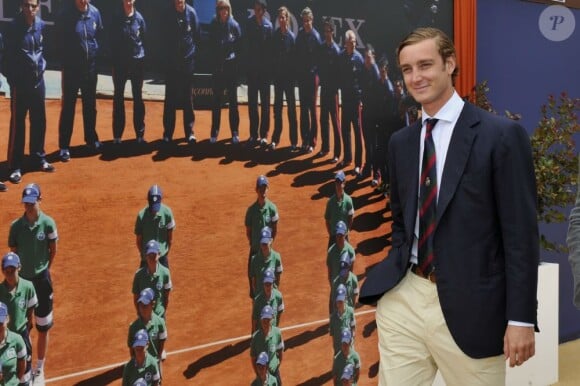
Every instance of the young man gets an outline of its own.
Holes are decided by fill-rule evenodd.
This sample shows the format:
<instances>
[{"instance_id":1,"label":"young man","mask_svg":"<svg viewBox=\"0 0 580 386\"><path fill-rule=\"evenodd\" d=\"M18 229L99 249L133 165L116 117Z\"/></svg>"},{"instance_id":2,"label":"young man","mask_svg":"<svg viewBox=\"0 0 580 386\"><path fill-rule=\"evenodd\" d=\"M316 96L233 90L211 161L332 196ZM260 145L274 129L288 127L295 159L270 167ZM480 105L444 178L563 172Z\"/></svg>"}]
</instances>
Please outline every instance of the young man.
<instances>
[{"instance_id":1,"label":"young man","mask_svg":"<svg viewBox=\"0 0 580 386\"><path fill-rule=\"evenodd\" d=\"M245 31L247 80L248 86L248 108L250 137L245 145L249 148L253 148L257 144L263 146L267 146L267 138L270 122L270 84L272 57L272 42L273 28L272 24L265 16L267 5L266 0L254 0L254 15L247 20ZM258 113L258 94L260 99L260 113Z\"/></svg>"},{"instance_id":2,"label":"young man","mask_svg":"<svg viewBox=\"0 0 580 386\"><path fill-rule=\"evenodd\" d=\"M306 7L301 12L302 27L297 34L296 43L296 62L300 104L300 127L302 142L302 150L311 154L316 146L317 140L318 123L316 111L316 100L318 85L318 80L317 57L321 42L319 33L313 26L313 14L310 8Z\"/></svg>"},{"instance_id":3,"label":"young man","mask_svg":"<svg viewBox=\"0 0 580 386\"><path fill-rule=\"evenodd\" d=\"M356 49L356 35L352 30L348 30L345 35L345 47L340 56L339 67L339 77L341 81L341 98L342 102L341 119L341 128L344 150L344 158L339 164L339 168L344 168L352 164L351 128L351 124L354 132L355 148L355 167L354 172L358 177L361 173L362 157L362 136L360 124L361 120L361 79L364 65L364 61L361 54Z\"/></svg>"},{"instance_id":4,"label":"young man","mask_svg":"<svg viewBox=\"0 0 580 386\"><path fill-rule=\"evenodd\" d=\"M328 235L329 238L327 248L329 248L335 241L335 230L339 221L343 221L346 226L347 235L352 226L355 212L352 198L344 191L346 175L342 170L336 173L334 180L335 194L331 196L327 203L324 216Z\"/></svg>"},{"instance_id":5,"label":"young man","mask_svg":"<svg viewBox=\"0 0 580 386\"><path fill-rule=\"evenodd\" d=\"M173 0L174 7L165 16L164 25L166 57L166 81L163 117L163 125L164 129L163 140L166 145L172 144L176 120L176 109L183 109L183 123L185 139L191 146L197 142L194 132L195 115L193 104L193 84L195 68L195 59L200 37L200 28L197 14L193 7L187 4L185 0Z\"/></svg>"},{"instance_id":6,"label":"young man","mask_svg":"<svg viewBox=\"0 0 580 386\"><path fill-rule=\"evenodd\" d=\"M96 131L96 117L97 113L96 104L97 72L96 63L100 48L100 41L103 25L100 12L97 8L90 4L90 0L74 0L74 6L65 6L56 23L57 33L62 69L62 106L59 121L59 136L60 158L62 162L67 162L71 159L70 148L78 90L81 90L83 112L84 140L87 146L94 151L99 151L102 146Z\"/></svg>"},{"instance_id":7,"label":"young man","mask_svg":"<svg viewBox=\"0 0 580 386\"><path fill-rule=\"evenodd\" d=\"M332 122L334 142L332 163L337 163L341 155L341 142L340 125L338 113L339 109L338 94L339 76L337 67L340 53L340 49L333 39L335 28L334 24L330 19L326 19L323 24L324 40L320 47L320 51L318 55L318 69L320 80L320 121L322 145L319 156L324 156L330 151L329 136L329 118Z\"/></svg>"},{"instance_id":8,"label":"young man","mask_svg":"<svg viewBox=\"0 0 580 386\"><path fill-rule=\"evenodd\" d=\"M354 349L352 342L352 337L350 329L346 328L341 331L341 348L339 352L335 354L333 361L332 373L334 385L337 386L342 386L341 377L346 367L349 365L353 367L353 377L355 385L359 378L361 363L359 354Z\"/></svg>"},{"instance_id":9,"label":"young man","mask_svg":"<svg viewBox=\"0 0 580 386\"><path fill-rule=\"evenodd\" d=\"M5 279L0 285L0 301L6 305L10 316L8 328L22 337L24 343L26 348L26 367L23 377L20 378L21 382L26 384L32 380L31 365L32 367L32 346L29 333L32 328L32 324L33 313L38 304L36 293L33 284L29 281L19 277L20 266L20 260L18 255L11 251L2 257L2 272Z\"/></svg>"},{"instance_id":10,"label":"young man","mask_svg":"<svg viewBox=\"0 0 580 386\"><path fill-rule=\"evenodd\" d=\"M159 367L161 367L160 361L165 359L166 354L164 348L165 342L167 338L167 333L166 324L163 318L154 313L153 309L155 305L155 292L150 288L145 288L139 293L139 297L137 301L138 313L138 318L129 326L128 341L130 356L134 358L134 352L132 348L133 338L138 331L144 329L147 331L149 339L148 351L153 357L157 359L159 363Z\"/></svg>"},{"instance_id":11,"label":"young man","mask_svg":"<svg viewBox=\"0 0 580 386\"><path fill-rule=\"evenodd\" d=\"M250 296L253 298L251 287L251 279L250 266L252 256L260 250L261 231L266 226L270 228L271 232L271 236L274 241L277 233L277 226L279 219L279 214L276 206L267 196L269 185L268 179L261 174L257 179L255 189L257 195L257 199L253 204L249 206L246 212L245 219L246 235L250 246L249 251L247 264L248 270L248 278L250 286Z\"/></svg>"},{"instance_id":12,"label":"young man","mask_svg":"<svg viewBox=\"0 0 580 386\"><path fill-rule=\"evenodd\" d=\"M122 11L116 13L111 24L111 57L113 68L114 99L113 104L113 135L115 144L120 144L125 127L125 116L124 93L126 81L130 79L133 99L133 125L136 137L137 143L144 144L145 120L145 106L142 96L142 91L144 76L145 51L144 44L146 33L146 24L141 14L135 7L135 0L121 0L122 6Z\"/></svg>"},{"instance_id":13,"label":"young man","mask_svg":"<svg viewBox=\"0 0 580 386\"><path fill-rule=\"evenodd\" d=\"M132 288L132 292L134 296L134 306L138 312L138 301L141 291L146 288L151 288L155 294L155 305L154 312L159 316L165 320L169 301L169 297L172 285L169 269L159 263L159 256L160 250L158 242L154 240L150 240L146 245L145 251L146 259L146 265L136 271L133 282Z\"/></svg>"},{"instance_id":14,"label":"young man","mask_svg":"<svg viewBox=\"0 0 580 386\"><path fill-rule=\"evenodd\" d=\"M344 288L339 288L335 300L336 307L334 312L331 314L329 323L330 327L329 333L332 338L334 354L336 355L341 349L342 339L342 330L347 329L351 334L352 340L354 340L356 324L354 309L346 304L346 292Z\"/></svg>"},{"instance_id":15,"label":"young man","mask_svg":"<svg viewBox=\"0 0 580 386\"><path fill-rule=\"evenodd\" d=\"M129 386L140 385L151 386L158 386L160 382L160 373L157 360L146 351L149 344L149 339L146 329L140 330L133 336L132 346L134 356L127 363L124 368L122 386Z\"/></svg>"},{"instance_id":16,"label":"young man","mask_svg":"<svg viewBox=\"0 0 580 386\"><path fill-rule=\"evenodd\" d=\"M341 261L350 261L350 270L352 271L356 257L354 249L346 239L347 237L347 229L346 225L343 221L339 221L336 225L335 230L335 243L332 244L328 250L327 255L327 267L329 284L332 285L334 278L339 275L341 267Z\"/></svg>"},{"instance_id":17,"label":"young man","mask_svg":"<svg viewBox=\"0 0 580 386\"><path fill-rule=\"evenodd\" d=\"M10 88L11 116L10 120L8 150L9 178L10 182L17 184L21 181L26 132L25 127L25 117L29 113L30 129L30 155L34 157L37 165L43 172L52 172L56 169L46 159L45 146L46 121L44 72L46 68L46 62L43 56L43 33L45 24L37 14L39 7L39 0L21 0L21 11L13 20L6 32L6 59L5 72Z\"/></svg>"},{"instance_id":18,"label":"young man","mask_svg":"<svg viewBox=\"0 0 580 386\"><path fill-rule=\"evenodd\" d=\"M266 270L271 269L275 274L275 286L277 289L280 285L280 278L283 271L283 267L280 254L272 249L272 233L269 227L264 227L261 232L260 249L251 259L250 270L251 289L254 296L260 291L259 284L263 282Z\"/></svg>"},{"instance_id":19,"label":"young man","mask_svg":"<svg viewBox=\"0 0 580 386\"><path fill-rule=\"evenodd\" d=\"M256 331L259 327L260 313L264 306L268 305L272 307L274 313L272 321L272 325L276 327L280 327L281 318L284 311L284 306L283 297L280 291L274 287L274 283L276 280L276 275L273 269L268 268L264 271L263 278L263 287L254 298L252 313L252 333Z\"/></svg>"},{"instance_id":20,"label":"young man","mask_svg":"<svg viewBox=\"0 0 580 386\"><path fill-rule=\"evenodd\" d=\"M38 305L35 309L36 328L38 332L37 346L37 365L33 373L35 384L44 384L44 366L47 352L49 331L53 325L53 289L50 270L57 252L58 231L53 219L40 210L41 197L39 189L36 184L30 184L22 191L22 201L25 210L24 215L13 222L10 228L8 243L9 249L20 257L21 265L20 277L33 282L38 299Z\"/></svg>"},{"instance_id":21,"label":"young man","mask_svg":"<svg viewBox=\"0 0 580 386\"><path fill-rule=\"evenodd\" d=\"M291 146L291 150L295 150L298 141L295 90L295 37L293 33L289 28L289 12L287 8L283 6L278 9L278 19L279 27L274 33L273 39L274 107L274 130L269 148L273 151L279 144L283 126L282 119L283 100L285 95L287 103L287 113L289 125L289 135Z\"/></svg>"},{"instance_id":22,"label":"young man","mask_svg":"<svg viewBox=\"0 0 580 386\"><path fill-rule=\"evenodd\" d=\"M212 104L212 121L210 143L216 143L219 134L221 118L221 110L224 90L227 91L230 130L233 144L239 144L239 116L237 94L238 71L240 50L241 34L240 26L233 16L230 1L226 0L218 0L216 4L216 15L212 20L209 29L209 43L211 51L213 72L212 77L212 89L213 93Z\"/></svg>"},{"instance_id":23,"label":"young man","mask_svg":"<svg viewBox=\"0 0 580 386\"><path fill-rule=\"evenodd\" d=\"M169 267L168 256L171 246L173 238L173 234L176 224L172 211L170 207L162 203L163 197L163 193L159 185L152 185L147 193L148 206L140 210L136 219L134 232L136 236L136 243L141 259L141 267L145 266L146 245L149 240L156 240L159 246L160 252L159 262L168 269Z\"/></svg>"},{"instance_id":24,"label":"young man","mask_svg":"<svg viewBox=\"0 0 580 386\"><path fill-rule=\"evenodd\" d=\"M251 384L251 386L277 386L278 384L276 378L269 373L268 368L269 358L267 353L263 350L257 357L255 366L257 370L257 375L255 379Z\"/></svg>"},{"instance_id":25,"label":"young man","mask_svg":"<svg viewBox=\"0 0 580 386\"><path fill-rule=\"evenodd\" d=\"M377 92L380 78L379 69L376 63L375 54L375 50L371 45L367 45L364 55L364 66L361 81L361 101L362 111L361 116L363 140L365 151L365 161L362 173L358 178L365 178L375 174L378 170L378 166L375 162L377 143L377 130L378 116L380 112L384 107L379 105L377 96Z\"/></svg>"},{"instance_id":26,"label":"young man","mask_svg":"<svg viewBox=\"0 0 580 386\"><path fill-rule=\"evenodd\" d=\"M0 364L2 364L0 374L0 382L5 385L25 385L29 384L30 379L25 379L25 372L27 351L23 340L21 336L9 330L8 325L10 320L8 308L5 304L0 302Z\"/></svg>"},{"instance_id":27,"label":"young man","mask_svg":"<svg viewBox=\"0 0 580 386\"><path fill-rule=\"evenodd\" d=\"M430 385L439 369L447 384L476 385L504 385L506 360L511 367L521 365L534 355L535 345L534 328L537 322L537 279L539 255L535 177L529 135L515 122L489 113L463 101L452 86L458 71L456 53L452 42L440 29L420 27L407 36L398 47L397 56L407 89L422 107L422 120L393 134L389 147L389 165L391 182L392 246L389 256L370 271L361 289L360 303L371 304L378 301L376 314L380 356L379 384Z\"/></svg>"},{"instance_id":28,"label":"young man","mask_svg":"<svg viewBox=\"0 0 580 386\"><path fill-rule=\"evenodd\" d=\"M330 304L333 305L333 299L336 297L339 287L344 287L347 295L347 305L348 305L354 308L356 306L357 298L359 293L357 276L351 271L350 256L344 253L340 257L340 269L339 274L333 280L331 284L331 289ZM330 308L330 312L332 312L333 308Z\"/></svg>"},{"instance_id":29,"label":"young man","mask_svg":"<svg viewBox=\"0 0 580 386\"><path fill-rule=\"evenodd\" d=\"M268 372L277 379L279 385L281 385L280 371L280 367L283 357L284 343L280 329L272 326L271 322L274 311L269 305L265 305L261 312L260 328L253 334L251 338L250 355L253 368L256 375L259 375L256 363L259 353L264 352L268 353Z\"/></svg>"}]
</instances>

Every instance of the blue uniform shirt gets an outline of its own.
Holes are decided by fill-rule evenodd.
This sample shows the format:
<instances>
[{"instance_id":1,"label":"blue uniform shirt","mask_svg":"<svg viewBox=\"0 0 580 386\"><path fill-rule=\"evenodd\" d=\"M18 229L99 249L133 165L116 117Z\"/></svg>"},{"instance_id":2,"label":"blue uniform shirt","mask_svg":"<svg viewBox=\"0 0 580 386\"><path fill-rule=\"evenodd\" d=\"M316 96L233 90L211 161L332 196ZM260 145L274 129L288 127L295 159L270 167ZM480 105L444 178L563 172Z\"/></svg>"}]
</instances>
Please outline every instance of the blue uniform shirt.
<instances>
[{"instance_id":1,"label":"blue uniform shirt","mask_svg":"<svg viewBox=\"0 0 580 386\"><path fill-rule=\"evenodd\" d=\"M307 76L309 74L317 72L317 58L321 41L320 36L317 30L313 28L310 33L306 33L302 27L298 33L296 39L297 70L299 77Z\"/></svg>"},{"instance_id":2,"label":"blue uniform shirt","mask_svg":"<svg viewBox=\"0 0 580 386\"><path fill-rule=\"evenodd\" d=\"M295 65L295 36L289 29L286 34L283 34L279 28L273 33L273 56L274 64L273 62L274 77L277 79L294 79Z\"/></svg>"},{"instance_id":3,"label":"blue uniform shirt","mask_svg":"<svg viewBox=\"0 0 580 386\"><path fill-rule=\"evenodd\" d=\"M247 66L250 71L267 72L271 72L272 54L272 45L273 27L271 22L264 17L261 25L258 24L255 16L251 16L247 21L245 34L247 50Z\"/></svg>"},{"instance_id":4,"label":"blue uniform shirt","mask_svg":"<svg viewBox=\"0 0 580 386\"><path fill-rule=\"evenodd\" d=\"M200 34L199 20L196 11L187 3L185 10L181 13L172 8L166 18L165 32L166 30L165 45L167 49L167 55L166 60L170 70L177 69L191 75L194 75L195 60Z\"/></svg>"},{"instance_id":5,"label":"blue uniform shirt","mask_svg":"<svg viewBox=\"0 0 580 386\"><path fill-rule=\"evenodd\" d=\"M57 22L57 27L59 28L58 41L61 45L60 49L62 65L64 68L70 67L92 72L96 70L95 66L97 56L99 52L99 40L103 25L100 12L97 8L90 4L88 10L82 13L73 5L64 9Z\"/></svg>"},{"instance_id":6,"label":"blue uniform shirt","mask_svg":"<svg viewBox=\"0 0 580 386\"><path fill-rule=\"evenodd\" d=\"M6 63L5 74L9 83L14 86L36 86L41 82L46 66L46 61L43 56L43 31L45 24L37 15L31 26L28 26L22 13L20 13L14 19L6 32Z\"/></svg>"},{"instance_id":7,"label":"blue uniform shirt","mask_svg":"<svg viewBox=\"0 0 580 386\"><path fill-rule=\"evenodd\" d=\"M361 79L364 67L364 62L360 53L356 49L351 56L347 54L346 50L343 50L340 56L339 75L342 100L353 101L360 101L362 91L361 90Z\"/></svg>"},{"instance_id":8,"label":"blue uniform shirt","mask_svg":"<svg viewBox=\"0 0 580 386\"><path fill-rule=\"evenodd\" d=\"M321 86L336 89L338 88L338 66L340 51L338 46L334 41L330 46L326 42L322 42L319 52L318 63L318 69Z\"/></svg>"},{"instance_id":9,"label":"blue uniform shirt","mask_svg":"<svg viewBox=\"0 0 580 386\"><path fill-rule=\"evenodd\" d=\"M212 63L215 70L223 69L223 64L228 61L234 60L238 57L240 40L241 38L241 30L239 24L234 18L230 16L225 23L221 23L217 17L213 18L210 24L209 31L209 40L211 47Z\"/></svg>"},{"instance_id":10,"label":"blue uniform shirt","mask_svg":"<svg viewBox=\"0 0 580 386\"><path fill-rule=\"evenodd\" d=\"M132 16L126 16L123 11L118 12L114 17L111 26L111 55L113 64L118 65L129 64L135 60L142 60L145 55L144 42L146 31L146 24L141 14L136 9Z\"/></svg>"},{"instance_id":11,"label":"blue uniform shirt","mask_svg":"<svg viewBox=\"0 0 580 386\"><path fill-rule=\"evenodd\" d=\"M361 81L362 101L365 106L369 108L373 108L373 102L376 106L376 99L374 94L376 94L380 78L378 66L376 64L372 64L370 68L363 67L363 71L361 77Z\"/></svg>"}]
</instances>

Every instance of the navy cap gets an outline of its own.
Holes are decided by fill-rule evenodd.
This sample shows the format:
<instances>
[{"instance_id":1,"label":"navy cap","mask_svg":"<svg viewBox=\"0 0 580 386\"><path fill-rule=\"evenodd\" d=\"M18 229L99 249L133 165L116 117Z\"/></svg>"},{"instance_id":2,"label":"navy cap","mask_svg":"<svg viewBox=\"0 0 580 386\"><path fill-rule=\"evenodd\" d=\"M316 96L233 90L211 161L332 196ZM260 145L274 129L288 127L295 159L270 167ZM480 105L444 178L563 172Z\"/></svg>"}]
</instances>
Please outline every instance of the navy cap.
<instances>
[{"instance_id":1,"label":"navy cap","mask_svg":"<svg viewBox=\"0 0 580 386\"><path fill-rule=\"evenodd\" d=\"M144 304L144 305L148 305L154 300L155 296L154 291L150 288L146 288L141 291L139 295L138 302Z\"/></svg>"},{"instance_id":2,"label":"navy cap","mask_svg":"<svg viewBox=\"0 0 580 386\"><path fill-rule=\"evenodd\" d=\"M146 247L146 255L154 253L157 254L159 254L160 250L159 243L155 240L151 240L147 242Z\"/></svg>"},{"instance_id":3,"label":"navy cap","mask_svg":"<svg viewBox=\"0 0 580 386\"><path fill-rule=\"evenodd\" d=\"M261 229L260 242L262 244L266 244L271 242L272 240L272 235L271 228L267 227L265 227Z\"/></svg>"},{"instance_id":4,"label":"navy cap","mask_svg":"<svg viewBox=\"0 0 580 386\"><path fill-rule=\"evenodd\" d=\"M268 180L265 175L261 175L257 178L256 185L257 187L266 186L270 185L269 184Z\"/></svg>"},{"instance_id":5,"label":"navy cap","mask_svg":"<svg viewBox=\"0 0 580 386\"><path fill-rule=\"evenodd\" d=\"M344 171L340 170L335 175L335 180L337 180L341 182L344 182L346 178Z\"/></svg>"},{"instance_id":6,"label":"navy cap","mask_svg":"<svg viewBox=\"0 0 580 386\"><path fill-rule=\"evenodd\" d=\"M352 335L350 329L346 328L343 328L341 332L341 342L344 343L351 343L352 339Z\"/></svg>"},{"instance_id":7,"label":"navy cap","mask_svg":"<svg viewBox=\"0 0 580 386\"><path fill-rule=\"evenodd\" d=\"M8 267L14 267L18 268L20 265L20 259L18 255L13 252L9 252L3 256L2 261L2 269L4 269Z\"/></svg>"},{"instance_id":8,"label":"navy cap","mask_svg":"<svg viewBox=\"0 0 580 386\"><path fill-rule=\"evenodd\" d=\"M162 198L163 194L161 189L158 184L151 186L148 192L148 199L149 207L152 211L156 212L160 210Z\"/></svg>"},{"instance_id":9,"label":"navy cap","mask_svg":"<svg viewBox=\"0 0 580 386\"><path fill-rule=\"evenodd\" d=\"M136 332L136 333L134 337L132 347L145 347L148 343L149 341L149 337L146 329L141 329Z\"/></svg>"},{"instance_id":10,"label":"navy cap","mask_svg":"<svg viewBox=\"0 0 580 386\"><path fill-rule=\"evenodd\" d=\"M25 187L25 188L22 193L22 198L21 202L24 203L28 203L32 204L36 203L39 199L40 197L40 193L36 188L32 187Z\"/></svg>"},{"instance_id":11,"label":"navy cap","mask_svg":"<svg viewBox=\"0 0 580 386\"><path fill-rule=\"evenodd\" d=\"M342 221L338 221L335 227L335 234L340 235L346 235L347 231L347 227L344 221L340 220Z\"/></svg>"},{"instance_id":12,"label":"navy cap","mask_svg":"<svg viewBox=\"0 0 580 386\"><path fill-rule=\"evenodd\" d=\"M0 323L4 323L5 322L9 315L7 306L4 303L0 302Z\"/></svg>"},{"instance_id":13,"label":"navy cap","mask_svg":"<svg viewBox=\"0 0 580 386\"><path fill-rule=\"evenodd\" d=\"M275 280L275 274L273 270L271 269L266 269L263 274L263 283L273 283Z\"/></svg>"},{"instance_id":14,"label":"navy cap","mask_svg":"<svg viewBox=\"0 0 580 386\"><path fill-rule=\"evenodd\" d=\"M337 288L336 294L337 293L336 297L336 301L345 301L346 299L346 287L342 284L340 284Z\"/></svg>"},{"instance_id":15,"label":"navy cap","mask_svg":"<svg viewBox=\"0 0 580 386\"><path fill-rule=\"evenodd\" d=\"M146 381L142 378L138 378L140 379L135 380L132 386L146 386L148 385Z\"/></svg>"},{"instance_id":16,"label":"navy cap","mask_svg":"<svg viewBox=\"0 0 580 386\"><path fill-rule=\"evenodd\" d=\"M350 363L344 367L341 378L341 380L352 380L354 375L354 365Z\"/></svg>"},{"instance_id":17,"label":"navy cap","mask_svg":"<svg viewBox=\"0 0 580 386\"><path fill-rule=\"evenodd\" d=\"M261 319L272 319L274 314L273 308L269 305L267 305L262 308L260 316Z\"/></svg>"},{"instance_id":18,"label":"navy cap","mask_svg":"<svg viewBox=\"0 0 580 386\"><path fill-rule=\"evenodd\" d=\"M256 364L263 365L265 365L264 366L268 364L269 360L268 354L265 352L260 352L257 358L256 363Z\"/></svg>"},{"instance_id":19,"label":"navy cap","mask_svg":"<svg viewBox=\"0 0 580 386\"><path fill-rule=\"evenodd\" d=\"M35 183L30 183L26 185L25 189L28 188L32 188L37 190L39 195L39 200L41 197L41 190L39 185Z\"/></svg>"}]
</instances>

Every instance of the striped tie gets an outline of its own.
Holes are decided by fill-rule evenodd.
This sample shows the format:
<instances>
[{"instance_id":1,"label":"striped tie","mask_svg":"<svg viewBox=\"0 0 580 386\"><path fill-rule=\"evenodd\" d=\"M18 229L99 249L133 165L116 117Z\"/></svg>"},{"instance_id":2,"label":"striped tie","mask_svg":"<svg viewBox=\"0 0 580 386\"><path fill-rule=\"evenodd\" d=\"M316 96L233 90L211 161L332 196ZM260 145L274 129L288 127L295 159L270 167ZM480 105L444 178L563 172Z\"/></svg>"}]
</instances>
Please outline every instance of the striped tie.
<instances>
[{"instance_id":1,"label":"striped tie","mask_svg":"<svg viewBox=\"0 0 580 386\"><path fill-rule=\"evenodd\" d=\"M424 142L424 150L422 162L422 172L420 180L420 188L419 203L420 207L419 220L418 264L420 271L424 276L428 276L434 269L432 263L435 258L433 248L433 236L436 220L437 188L436 153L434 143L432 136L432 131L438 120L432 118L426 120L426 130Z\"/></svg>"}]
</instances>

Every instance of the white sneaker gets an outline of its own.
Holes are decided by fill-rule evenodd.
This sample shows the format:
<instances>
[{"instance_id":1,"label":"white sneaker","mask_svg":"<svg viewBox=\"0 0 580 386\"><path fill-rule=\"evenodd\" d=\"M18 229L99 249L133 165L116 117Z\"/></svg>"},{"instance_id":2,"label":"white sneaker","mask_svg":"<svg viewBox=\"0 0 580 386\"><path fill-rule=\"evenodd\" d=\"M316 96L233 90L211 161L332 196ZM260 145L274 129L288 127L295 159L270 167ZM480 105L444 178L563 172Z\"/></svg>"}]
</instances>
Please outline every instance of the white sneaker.
<instances>
[{"instance_id":1,"label":"white sneaker","mask_svg":"<svg viewBox=\"0 0 580 386\"><path fill-rule=\"evenodd\" d=\"M33 386L45 386L44 372L40 369L36 369L33 374Z\"/></svg>"},{"instance_id":2,"label":"white sneaker","mask_svg":"<svg viewBox=\"0 0 580 386\"><path fill-rule=\"evenodd\" d=\"M211 137L210 139L210 143L215 144L217 142L217 138L215 137Z\"/></svg>"},{"instance_id":3,"label":"white sneaker","mask_svg":"<svg viewBox=\"0 0 580 386\"><path fill-rule=\"evenodd\" d=\"M166 360L167 356L166 350L164 349L161 354L161 360L164 361Z\"/></svg>"}]
</instances>

